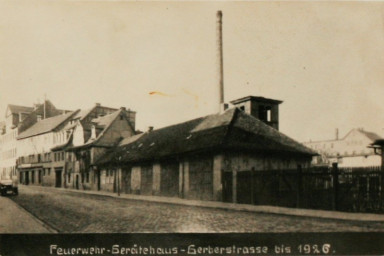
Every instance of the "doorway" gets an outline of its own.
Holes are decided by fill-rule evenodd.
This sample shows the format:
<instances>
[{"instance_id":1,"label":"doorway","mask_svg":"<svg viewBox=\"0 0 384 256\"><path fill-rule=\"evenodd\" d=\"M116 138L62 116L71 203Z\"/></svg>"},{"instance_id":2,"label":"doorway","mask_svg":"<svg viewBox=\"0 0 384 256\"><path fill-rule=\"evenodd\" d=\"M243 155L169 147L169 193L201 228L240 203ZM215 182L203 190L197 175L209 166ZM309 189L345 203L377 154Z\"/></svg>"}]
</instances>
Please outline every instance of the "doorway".
<instances>
[{"instance_id":1,"label":"doorway","mask_svg":"<svg viewBox=\"0 0 384 256\"><path fill-rule=\"evenodd\" d=\"M222 176L223 192L223 202L232 202L232 184L233 176L232 172L222 172Z\"/></svg>"},{"instance_id":2,"label":"doorway","mask_svg":"<svg viewBox=\"0 0 384 256\"><path fill-rule=\"evenodd\" d=\"M26 185L29 185L29 171L25 171L27 172L24 172L25 182Z\"/></svg>"},{"instance_id":3,"label":"doorway","mask_svg":"<svg viewBox=\"0 0 384 256\"><path fill-rule=\"evenodd\" d=\"M55 187L61 187L62 185L62 171L60 168L59 170L55 170L56 177L55 178Z\"/></svg>"},{"instance_id":4,"label":"doorway","mask_svg":"<svg viewBox=\"0 0 384 256\"><path fill-rule=\"evenodd\" d=\"M75 184L76 189L79 190L79 175L76 175L76 179Z\"/></svg>"}]
</instances>

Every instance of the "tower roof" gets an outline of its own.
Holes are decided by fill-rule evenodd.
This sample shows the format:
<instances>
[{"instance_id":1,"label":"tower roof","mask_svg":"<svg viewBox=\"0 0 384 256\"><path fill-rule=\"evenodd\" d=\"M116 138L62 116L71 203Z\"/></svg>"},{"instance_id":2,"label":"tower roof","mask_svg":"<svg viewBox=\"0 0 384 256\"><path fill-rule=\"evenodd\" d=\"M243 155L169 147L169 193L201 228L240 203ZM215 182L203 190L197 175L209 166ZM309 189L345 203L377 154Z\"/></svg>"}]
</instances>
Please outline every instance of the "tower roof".
<instances>
[{"instance_id":1,"label":"tower roof","mask_svg":"<svg viewBox=\"0 0 384 256\"><path fill-rule=\"evenodd\" d=\"M272 99L267 98L259 96L248 96L233 100L229 103L236 104L247 101L255 101L267 103L277 104L281 104L283 101Z\"/></svg>"}]
</instances>

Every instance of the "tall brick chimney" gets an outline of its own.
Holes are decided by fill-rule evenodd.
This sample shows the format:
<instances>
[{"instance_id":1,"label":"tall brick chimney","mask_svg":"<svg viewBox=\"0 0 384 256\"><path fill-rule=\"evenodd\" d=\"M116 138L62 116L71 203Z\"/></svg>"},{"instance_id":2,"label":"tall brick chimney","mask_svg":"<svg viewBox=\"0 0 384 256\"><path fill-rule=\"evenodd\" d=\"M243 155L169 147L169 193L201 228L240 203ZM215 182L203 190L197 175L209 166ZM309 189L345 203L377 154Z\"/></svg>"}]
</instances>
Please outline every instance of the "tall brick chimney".
<instances>
[{"instance_id":1,"label":"tall brick chimney","mask_svg":"<svg viewBox=\"0 0 384 256\"><path fill-rule=\"evenodd\" d=\"M217 39L216 37L217 43L217 53L218 69L217 73L218 77L219 95L219 112L223 111L224 109L224 90L223 69L223 45L222 24L222 17L223 15L221 10L217 11L217 18L216 27Z\"/></svg>"}]
</instances>

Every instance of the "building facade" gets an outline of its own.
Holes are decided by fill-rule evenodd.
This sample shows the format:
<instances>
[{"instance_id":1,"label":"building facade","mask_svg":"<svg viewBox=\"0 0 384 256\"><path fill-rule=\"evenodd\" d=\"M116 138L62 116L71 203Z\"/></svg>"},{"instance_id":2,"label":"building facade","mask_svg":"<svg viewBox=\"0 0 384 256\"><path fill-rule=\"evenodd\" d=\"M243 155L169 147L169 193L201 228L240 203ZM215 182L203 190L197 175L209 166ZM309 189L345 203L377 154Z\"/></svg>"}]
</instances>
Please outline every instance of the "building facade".
<instances>
[{"instance_id":1,"label":"building facade","mask_svg":"<svg viewBox=\"0 0 384 256\"><path fill-rule=\"evenodd\" d=\"M124 137L133 135L134 131L135 116L135 112L123 108L117 109L106 107L97 104L92 108L84 111L79 110L62 115L42 120L23 132L17 137L17 141L19 149L18 162L17 168L19 172L19 179L22 184L29 185L37 185L84 189L89 189L89 161L93 161L103 152L108 148L113 146Z\"/></svg>"},{"instance_id":2,"label":"building facade","mask_svg":"<svg viewBox=\"0 0 384 256\"><path fill-rule=\"evenodd\" d=\"M50 149L65 142L70 135L63 129L70 120L79 110L76 111L44 119L36 123L28 129L21 133L17 138L18 156L17 167L19 175L19 182L26 185L34 184L45 185L49 184L54 181L56 185L61 183L61 173L54 173L52 169L52 163L57 163L57 155L52 153ZM64 167L64 162L60 161L59 164L61 171ZM64 158L62 154L58 157L61 161Z\"/></svg>"},{"instance_id":3,"label":"building facade","mask_svg":"<svg viewBox=\"0 0 384 256\"><path fill-rule=\"evenodd\" d=\"M0 179L16 178L17 174L16 167L16 163L18 156L18 152L17 139L18 135L29 128L37 122L41 120L68 112L67 110L62 110L58 109L47 99L43 104L36 104L32 107L21 106L9 104L7 107L5 115L5 120L0 127Z\"/></svg>"}]
</instances>

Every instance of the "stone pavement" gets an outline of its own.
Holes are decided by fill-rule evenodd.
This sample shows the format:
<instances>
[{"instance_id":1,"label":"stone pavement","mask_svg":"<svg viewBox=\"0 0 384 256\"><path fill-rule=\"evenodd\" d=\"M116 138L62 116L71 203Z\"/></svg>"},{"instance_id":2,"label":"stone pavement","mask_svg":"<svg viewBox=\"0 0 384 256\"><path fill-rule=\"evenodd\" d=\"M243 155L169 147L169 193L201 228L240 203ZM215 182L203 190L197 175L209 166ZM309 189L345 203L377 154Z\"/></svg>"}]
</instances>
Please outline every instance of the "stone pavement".
<instances>
[{"instance_id":1,"label":"stone pavement","mask_svg":"<svg viewBox=\"0 0 384 256\"><path fill-rule=\"evenodd\" d=\"M261 213L269 213L283 215L306 217L310 217L332 219L342 220L361 221L384 221L384 214L354 213L321 210L301 209L283 207L259 205L236 204L212 201L186 200L188 199L163 197L159 196L153 196L126 194L122 194L118 195L115 193L100 191L91 191L57 188L48 188L51 189L57 189L74 192L81 193L99 195L132 200L138 200L152 202L172 204L192 206L221 209Z\"/></svg>"},{"instance_id":2,"label":"stone pavement","mask_svg":"<svg viewBox=\"0 0 384 256\"><path fill-rule=\"evenodd\" d=\"M229 208L220 209L214 204L208 204L209 208L204 205L212 202L188 201L177 199L125 195L119 196L109 193L101 194L93 192L78 192L69 190L35 186L19 186L20 195L11 199L32 213L45 223L59 232L68 233L120 233L143 232L255 232L379 232L384 231L384 221L367 221L343 220L324 218L302 217L283 214L273 214L248 211L245 205L222 204ZM177 204L181 200L184 204Z\"/></svg>"},{"instance_id":3,"label":"stone pavement","mask_svg":"<svg viewBox=\"0 0 384 256\"><path fill-rule=\"evenodd\" d=\"M7 197L0 197L0 233L50 233L55 232L28 212L19 206Z\"/></svg>"}]
</instances>

